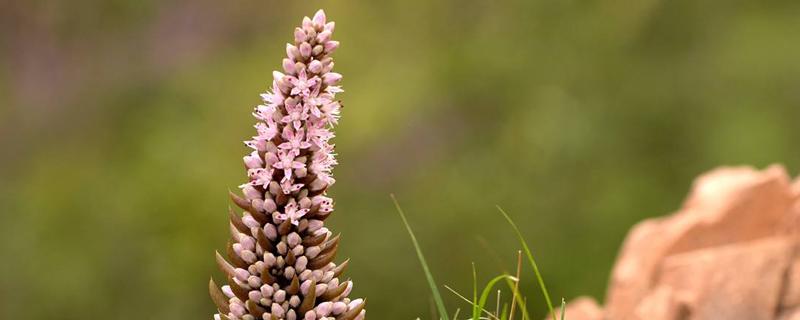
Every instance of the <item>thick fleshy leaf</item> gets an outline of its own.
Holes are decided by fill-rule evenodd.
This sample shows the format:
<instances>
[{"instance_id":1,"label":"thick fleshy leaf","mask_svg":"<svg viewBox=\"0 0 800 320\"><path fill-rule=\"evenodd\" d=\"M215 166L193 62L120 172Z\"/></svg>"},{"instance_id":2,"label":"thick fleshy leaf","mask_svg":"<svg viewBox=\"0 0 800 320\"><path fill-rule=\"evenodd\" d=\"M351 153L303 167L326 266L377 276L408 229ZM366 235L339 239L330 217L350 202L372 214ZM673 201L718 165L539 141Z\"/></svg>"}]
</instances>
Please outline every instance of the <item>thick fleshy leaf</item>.
<instances>
[{"instance_id":1,"label":"thick fleshy leaf","mask_svg":"<svg viewBox=\"0 0 800 320\"><path fill-rule=\"evenodd\" d=\"M303 315L310 310L314 308L316 300L316 285L317 283L315 279L312 279L309 287L308 292L304 297L302 302L298 310L300 315Z\"/></svg>"},{"instance_id":2,"label":"thick fleshy leaf","mask_svg":"<svg viewBox=\"0 0 800 320\"><path fill-rule=\"evenodd\" d=\"M334 268L334 277L339 277L344 271L348 265L350 260L351 259L348 259L346 260Z\"/></svg>"},{"instance_id":3,"label":"thick fleshy leaf","mask_svg":"<svg viewBox=\"0 0 800 320\"><path fill-rule=\"evenodd\" d=\"M218 285L214 281L212 277L209 282L209 291L212 301L214 302L221 314L227 314L229 311L228 299L221 291Z\"/></svg>"},{"instance_id":4,"label":"thick fleshy leaf","mask_svg":"<svg viewBox=\"0 0 800 320\"><path fill-rule=\"evenodd\" d=\"M232 264L236 267L245 269L250 265L246 262L240 257L235 253L232 247L232 243L229 241L226 247L227 255Z\"/></svg>"},{"instance_id":5,"label":"thick fleshy leaf","mask_svg":"<svg viewBox=\"0 0 800 320\"><path fill-rule=\"evenodd\" d=\"M267 310L259 305L259 304L251 300L247 300L246 304L249 314L253 315L254 317L261 318L261 317Z\"/></svg>"},{"instance_id":6,"label":"thick fleshy leaf","mask_svg":"<svg viewBox=\"0 0 800 320\"><path fill-rule=\"evenodd\" d=\"M220 255L218 251L216 251L215 254L216 262L220 270L224 273L229 277L233 277L235 276L234 267L229 263Z\"/></svg>"},{"instance_id":7,"label":"thick fleshy leaf","mask_svg":"<svg viewBox=\"0 0 800 320\"><path fill-rule=\"evenodd\" d=\"M344 313L337 317L336 316L336 320L351 320L355 319L358 315L365 307L366 303L366 299L359 304L359 305L354 308L349 309L348 311Z\"/></svg>"},{"instance_id":8,"label":"thick fleshy leaf","mask_svg":"<svg viewBox=\"0 0 800 320\"><path fill-rule=\"evenodd\" d=\"M293 295L297 294L299 292L300 286L299 280L297 276L296 276L294 277L293 277L289 286L286 291L288 294Z\"/></svg>"},{"instance_id":9,"label":"thick fleshy leaf","mask_svg":"<svg viewBox=\"0 0 800 320\"><path fill-rule=\"evenodd\" d=\"M236 297L243 301L244 301L248 300L248 294L249 290L246 289L237 284L233 278L228 278L228 283L232 291Z\"/></svg>"},{"instance_id":10,"label":"thick fleshy leaf","mask_svg":"<svg viewBox=\"0 0 800 320\"><path fill-rule=\"evenodd\" d=\"M250 229L244 224L241 218L238 214L234 212L232 208L229 207L229 213L230 221L237 230L242 233L248 234L250 233Z\"/></svg>"},{"instance_id":11,"label":"thick fleshy leaf","mask_svg":"<svg viewBox=\"0 0 800 320\"><path fill-rule=\"evenodd\" d=\"M275 248L271 241L267 238L263 230L264 229L258 229L256 233L256 238L257 242L261 248L268 252L275 252Z\"/></svg>"},{"instance_id":12,"label":"thick fleshy leaf","mask_svg":"<svg viewBox=\"0 0 800 320\"><path fill-rule=\"evenodd\" d=\"M334 288L329 288L319 297L323 301L331 301L338 297L346 290L348 286L348 282L342 282L344 283L340 283L338 287Z\"/></svg>"},{"instance_id":13,"label":"thick fleshy leaf","mask_svg":"<svg viewBox=\"0 0 800 320\"><path fill-rule=\"evenodd\" d=\"M320 234L311 236L306 238L302 240L302 245L305 247L317 246L318 245L325 241L327 234L323 233Z\"/></svg>"}]
</instances>

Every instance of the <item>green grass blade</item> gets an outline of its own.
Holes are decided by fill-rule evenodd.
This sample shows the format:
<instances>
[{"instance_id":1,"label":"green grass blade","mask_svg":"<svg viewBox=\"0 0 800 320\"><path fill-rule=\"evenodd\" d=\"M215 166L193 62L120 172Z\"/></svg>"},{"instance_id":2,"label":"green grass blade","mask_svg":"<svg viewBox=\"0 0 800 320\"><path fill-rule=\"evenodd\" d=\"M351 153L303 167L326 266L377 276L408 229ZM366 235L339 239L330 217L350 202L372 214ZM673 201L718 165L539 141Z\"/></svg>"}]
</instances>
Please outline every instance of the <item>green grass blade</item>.
<instances>
[{"instance_id":1,"label":"green grass blade","mask_svg":"<svg viewBox=\"0 0 800 320\"><path fill-rule=\"evenodd\" d=\"M416 251L419 260L421 264L432 293L436 306L438 310L440 319L449 319L449 317L442 298L432 274L430 271L426 261L416 238L395 196L392 194L390 195L401 218L408 232Z\"/></svg>"},{"instance_id":2,"label":"green grass blade","mask_svg":"<svg viewBox=\"0 0 800 320\"><path fill-rule=\"evenodd\" d=\"M564 298L562 298L561 311L561 320L565 320L565 309L566 303Z\"/></svg>"},{"instance_id":3,"label":"green grass blade","mask_svg":"<svg viewBox=\"0 0 800 320\"><path fill-rule=\"evenodd\" d=\"M519 294L514 298L517 300L517 304L520 306L520 310L521 310L523 314L523 318L521 319L529 319L530 317L527 308L524 303L524 300L521 294ZM515 282L510 280L511 279L506 279L506 283L509 289L509 290L513 292L515 288Z\"/></svg>"},{"instance_id":4,"label":"green grass blade","mask_svg":"<svg viewBox=\"0 0 800 320\"><path fill-rule=\"evenodd\" d=\"M504 279L510 279L513 281L517 281L514 277L510 275L504 274L505 275L500 275L490 280L484 288L481 294L478 305L479 309L484 309L492 289L497 282Z\"/></svg>"},{"instance_id":5,"label":"green grass blade","mask_svg":"<svg viewBox=\"0 0 800 320\"><path fill-rule=\"evenodd\" d=\"M533 256L525 240L517 226L506 212L499 206L496 207L505 218L512 227L516 234L520 243L523 248L530 263L533 269L543 295L545 298L549 312L551 313L554 320L557 320L554 311L552 301L547 290L543 279Z\"/></svg>"},{"instance_id":6,"label":"green grass blade","mask_svg":"<svg viewBox=\"0 0 800 320\"><path fill-rule=\"evenodd\" d=\"M475 304L466 297L465 297L452 288L444 284L444 288L448 290L456 296L469 304L474 306ZM492 319L499 320L498 318L489 311L485 309L480 309L488 316L485 318L478 318L482 320L491 318Z\"/></svg>"},{"instance_id":7,"label":"green grass blade","mask_svg":"<svg viewBox=\"0 0 800 320\"><path fill-rule=\"evenodd\" d=\"M474 262L472 263L473 281L473 314L472 319L475 320L479 320L480 318L480 311L478 307L477 283L477 279L476 268Z\"/></svg>"}]
</instances>

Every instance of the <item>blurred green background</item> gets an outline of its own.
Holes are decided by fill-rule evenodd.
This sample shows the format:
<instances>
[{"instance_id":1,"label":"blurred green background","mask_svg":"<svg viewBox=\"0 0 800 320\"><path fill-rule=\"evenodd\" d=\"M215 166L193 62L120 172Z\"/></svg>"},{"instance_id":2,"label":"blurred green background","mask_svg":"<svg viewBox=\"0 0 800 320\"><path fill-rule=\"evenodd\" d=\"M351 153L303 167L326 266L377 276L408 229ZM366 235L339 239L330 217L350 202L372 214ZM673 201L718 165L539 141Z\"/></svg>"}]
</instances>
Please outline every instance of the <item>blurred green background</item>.
<instances>
[{"instance_id":1,"label":"blurred green background","mask_svg":"<svg viewBox=\"0 0 800 320\"><path fill-rule=\"evenodd\" d=\"M554 297L588 294L601 299L616 252L628 228L642 218L665 214L679 207L694 176L718 165L785 163L794 176L800 168L800 1L698 1L692 0L592 1L564 0L498 1L355 0L319 1L104 0L42 1L7 0L0 3L0 287L0 319L208 319L213 310L206 288L209 275L217 275L212 252L223 247L227 237L227 192L246 180L240 159L247 151L241 141L254 133L250 111L268 85L299 19L322 7L337 24L337 70L344 75L343 114L336 141L340 160L332 193L338 203L331 228L344 234L340 256L353 258L348 275L356 281L355 295L368 297L370 319L430 319L430 296L409 240L388 195L395 192L407 212L438 281L467 293L471 287L471 261L476 263L481 281L513 266L517 243L493 205L500 204L517 220L528 239ZM538 316L544 315L544 305L528 269L522 286ZM465 305L446 292L451 310Z\"/></svg>"}]
</instances>

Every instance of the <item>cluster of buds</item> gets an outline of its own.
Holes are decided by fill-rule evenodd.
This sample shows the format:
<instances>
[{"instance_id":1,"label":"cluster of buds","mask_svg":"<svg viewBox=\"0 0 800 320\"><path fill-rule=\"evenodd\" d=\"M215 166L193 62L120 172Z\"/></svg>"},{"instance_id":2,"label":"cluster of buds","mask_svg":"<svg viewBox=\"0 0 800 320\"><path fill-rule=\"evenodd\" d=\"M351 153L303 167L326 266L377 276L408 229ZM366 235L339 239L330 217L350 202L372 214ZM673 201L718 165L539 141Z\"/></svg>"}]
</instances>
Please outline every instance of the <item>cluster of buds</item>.
<instances>
[{"instance_id":1,"label":"cluster of buds","mask_svg":"<svg viewBox=\"0 0 800 320\"><path fill-rule=\"evenodd\" d=\"M217 252L216 262L227 277L227 285L220 287L212 279L209 284L210 294L218 309L215 319L244 320L268 319L307 320L363 320L365 316L365 300L348 298L353 282L339 280L348 262L334 263L340 236L334 236L323 224L333 211L333 200L326 196L326 190L335 182L330 173L336 162L330 141L334 136L331 130L338 120L341 105L334 96L342 90L338 85L342 75L331 72L334 63L330 55L340 44L331 39L335 24L327 21L322 9L311 18L306 17L294 33L294 44L286 44L287 58L283 59L283 72L274 71L271 91L261 95L263 103L255 108L253 114L258 121L255 127L258 134L244 143L254 150L243 158L250 182L241 186L243 197L230 193L233 202L244 211L243 216L230 210L230 229L232 237L227 246L227 260Z\"/></svg>"}]
</instances>

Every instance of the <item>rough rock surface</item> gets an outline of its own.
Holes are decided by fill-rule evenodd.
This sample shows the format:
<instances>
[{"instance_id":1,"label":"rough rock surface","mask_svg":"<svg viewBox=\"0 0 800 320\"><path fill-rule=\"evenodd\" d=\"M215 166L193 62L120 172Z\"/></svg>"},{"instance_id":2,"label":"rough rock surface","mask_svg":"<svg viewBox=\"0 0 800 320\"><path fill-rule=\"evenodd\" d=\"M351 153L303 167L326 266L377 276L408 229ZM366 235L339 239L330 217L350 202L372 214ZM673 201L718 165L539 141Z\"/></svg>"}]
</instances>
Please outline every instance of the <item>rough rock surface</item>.
<instances>
[{"instance_id":1,"label":"rough rock surface","mask_svg":"<svg viewBox=\"0 0 800 320\"><path fill-rule=\"evenodd\" d=\"M800 320L800 177L793 182L782 166L774 165L762 171L747 167L729 167L716 169L699 177L695 182L691 193L681 209L672 215L643 221L634 227L627 236L611 275L605 306L602 310L591 298L580 298L568 304L567 318L571 320L676 320L680 319L701 320L711 319L742 320Z\"/></svg>"}]
</instances>

